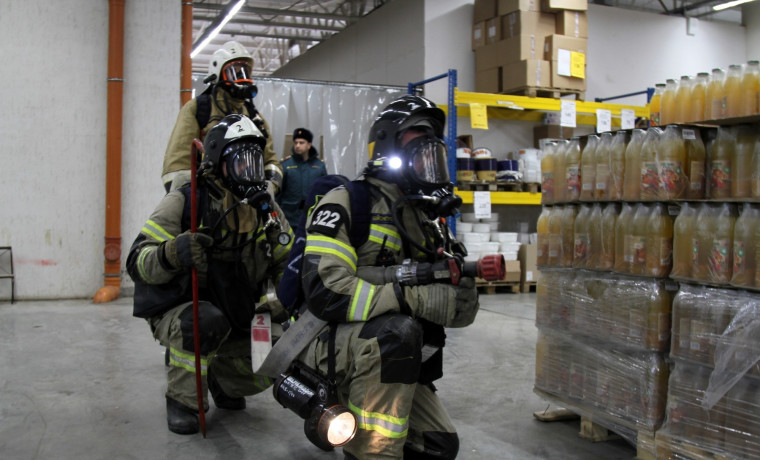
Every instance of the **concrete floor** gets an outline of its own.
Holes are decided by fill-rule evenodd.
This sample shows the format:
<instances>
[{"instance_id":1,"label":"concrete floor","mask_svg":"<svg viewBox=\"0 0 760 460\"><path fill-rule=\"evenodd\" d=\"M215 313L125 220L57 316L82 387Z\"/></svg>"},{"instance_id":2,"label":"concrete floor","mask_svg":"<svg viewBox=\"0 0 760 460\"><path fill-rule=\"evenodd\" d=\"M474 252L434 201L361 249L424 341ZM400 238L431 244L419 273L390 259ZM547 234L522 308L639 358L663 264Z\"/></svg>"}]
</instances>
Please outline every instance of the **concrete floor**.
<instances>
[{"instance_id":1,"label":"concrete floor","mask_svg":"<svg viewBox=\"0 0 760 460\"><path fill-rule=\"evenodd\" d=\"M212 406L207 415L207 439L199 435L181 436L168 431L165 420L165 373L163 349L153 339L145 321L131 317L132 298L125 297L108 304L93 304L88 300L0 302L0 458L7 459L226 459L342 459L342 451L323 452L312 446L303 434L302 421L294 414L278 405L269 392L248 398L248 409L241 412L222 411ZM458 429L461 443L459 459L634 459L636 449L623 440L593 443L578 437L580 421L542 423L533 418L532 412L558 408L533 393L536 329L534 325L535 293L481 295L481 309L474 324L467 328L448 330L443 379L435 384Z\"/></svg>"}]
</instances>

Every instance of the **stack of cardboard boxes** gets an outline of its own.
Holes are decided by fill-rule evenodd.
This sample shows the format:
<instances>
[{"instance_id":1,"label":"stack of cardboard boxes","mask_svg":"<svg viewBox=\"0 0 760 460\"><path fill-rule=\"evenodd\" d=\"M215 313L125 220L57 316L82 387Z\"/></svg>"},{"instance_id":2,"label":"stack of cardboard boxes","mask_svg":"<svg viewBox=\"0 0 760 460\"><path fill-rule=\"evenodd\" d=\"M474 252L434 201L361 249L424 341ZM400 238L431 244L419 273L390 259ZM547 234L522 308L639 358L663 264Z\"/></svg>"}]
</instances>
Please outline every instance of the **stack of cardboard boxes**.
<instances>
[{"instance_id":1,"label":"stack of cardboard boxes","mask_svg":"<svg viewBox=\"0 0 760 460\"><path fill-rule=\"evenodd\" d=\"M585 57L587 50L587 0L475 0L472 46L475 53L476 73L475 91L490 93L514 93L525 94L527 89L549 90L554 89L582 92L586 90L585 69Z\"/></svg>"}]
</instances>

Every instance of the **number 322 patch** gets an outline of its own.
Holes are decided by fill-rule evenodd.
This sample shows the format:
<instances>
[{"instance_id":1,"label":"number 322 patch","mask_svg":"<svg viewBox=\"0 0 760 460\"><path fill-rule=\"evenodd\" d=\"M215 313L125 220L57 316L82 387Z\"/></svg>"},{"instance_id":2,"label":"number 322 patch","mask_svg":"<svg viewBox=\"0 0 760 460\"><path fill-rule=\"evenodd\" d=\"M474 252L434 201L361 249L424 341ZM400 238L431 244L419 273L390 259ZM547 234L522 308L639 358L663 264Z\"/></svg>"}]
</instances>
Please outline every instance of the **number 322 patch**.
<instances>
[{"instance_id":1,"label":"number 322 patch","mask_svg":"<svg viewBox=\"0 0 760 460\"><path fill-rule=\"evenodd\" d=\"M311 222L307 230L309 233L316 232L334 238L337 234L344 222L347 222L347 214L345 208L339 205L330 203L322 206L315 210L311 218Z\"/></svg>"}]
</instances>

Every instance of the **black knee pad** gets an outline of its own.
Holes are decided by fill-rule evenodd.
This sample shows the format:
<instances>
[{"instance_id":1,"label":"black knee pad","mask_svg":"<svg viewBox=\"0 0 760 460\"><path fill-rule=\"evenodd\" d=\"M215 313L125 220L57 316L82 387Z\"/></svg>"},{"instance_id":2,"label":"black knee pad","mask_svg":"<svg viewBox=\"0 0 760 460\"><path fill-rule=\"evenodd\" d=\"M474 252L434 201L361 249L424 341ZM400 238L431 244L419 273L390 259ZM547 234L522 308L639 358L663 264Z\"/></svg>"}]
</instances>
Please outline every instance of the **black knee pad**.
<instances>
[{"instance_id":1,"label":"black knee pad","mask_svg":"<svg viewBox=\"0 0 760 460\"><path fill-rule=\"evenodd\" d=\"M433 432L423 432L424 448L424 452L415 451L404 445L404 460L448 460L455 459L458 454L459 446L459 441L457 433Z\"/></svg>"},{"instance_id":2,"label":"black knee pad","mask_svg":"<svg viewBox=\"0 0 760 460\"><path fill-rule=\"evenodd\" d=\"M411 384L417 382L419 376L421 363L421 353L423 342L422 328L418 322L406 315L400 314L393 314L377 317L367 322L360 333L360 338L367 339L376 338L380 347L381 361L381 383L400 383Z\"/></svg>"},{"instance_id":3,"label":"black knee pad","mask_svg":"<svg viewBox=\"0 0 760 460\"><path fill-rule=\"evenodd\" d=\"M230 330L230 324L222 312L209 302L201 301L198 308L199 314L200 351L202 355L206 355L217 349ZM193 308L190 304L179 316L183 340L183 349L187 350L194 351L193 318Z\"/></svg>"}]
</instances>

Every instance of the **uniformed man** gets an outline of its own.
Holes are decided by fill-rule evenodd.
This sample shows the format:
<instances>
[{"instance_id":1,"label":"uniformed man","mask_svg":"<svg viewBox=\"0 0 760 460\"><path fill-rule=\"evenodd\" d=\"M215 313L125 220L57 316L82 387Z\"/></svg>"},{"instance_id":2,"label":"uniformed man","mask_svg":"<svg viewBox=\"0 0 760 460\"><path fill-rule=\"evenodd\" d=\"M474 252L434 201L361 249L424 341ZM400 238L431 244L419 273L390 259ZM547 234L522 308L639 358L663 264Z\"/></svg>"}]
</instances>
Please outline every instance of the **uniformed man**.
<instances>
[{"instance_id":1,"label":"uniformed man","mask_svg":"<svg viewBox=\"0 0 760 460\"><path fill-rule=\"evenodd\" d=\"M311 186L316 179L327 174L324 162L319 159L318 151L312 146L313 134L305 128L296 128L293 133L293 144L290 155L282 160L283 176L281 190L277 197L277 202L284 212L294 232L297 230L298 225L306 198Z\"/></svg>"},{"instance_id":2,"label":"uniformed man","mask_svg":"<svg viewBox=\"0 0 760 460\"><path fill-rule=\"evenodd\" d=\"M206 389L210 392L218 409L241 410L247 405L244 396L260 392L272 383L270 379L254 375L252 370L250 332L254 312L270 311L274 322L283 322L288 316L275 298L263 304L258 301L278 282L287 259L292 232L266 190L263 159L266 140L255 124L247 116L235 114L224 117L206 136L197 195L199 231L190 232L190 184L185 185L167 194L144 225L129 251L126 268L135 283L134 316L146 319L156 340L169 350L168 387L166 393L168 430L181 435L199 432L198 405L195 374L191 269L197 268L199 283L199 321L204 410L208 409Z\"/></svg>"},{"instance_id":3,"label":"uniformed man","mask_svg":"<svg viewBox=\"0 0 760 460\"><path fill-rule=\"evenodd\" d=\"M270 194L274 195L279 187L282 177L282 170L273 146L270 128L253 103L257 90L251 75L253 60L248 51L239 42L229 41L213 54L209 62L208 75L204 81L209 84L208 88L200 95L186 103L180 110L166 150L163 162L162 179L167 192L189 181L191 143L196 138L203 140L206 133L225 116L231 114L243 114L252 119L266 140L264 151L265 173Z\"/></svg>"},{"instance_id":4,"label":"uniformed man","mask_svg":"<svg viewBox=\"0 0 760 460\"><path fill-rule=\"evenodd\" d=\"M307 239L301 271L303 289L309 311L319 318L336 325L334 337L335 378L340 402L349 408L358 420L358 434L344 448L345 457L353 459L396 458L453 459L458 454L459 442L455 427L435 392L434 381L442 376L442 350L445 340L444 327L462 327L472 323L478 309L478 296L473 278L463 278L457 286L444 281L423 285L417 284L404 267L414 262L427 263L440 262L451 249L448 229L433 205L451 186L447 169L446 147L443 140L444 112L424 97L402 96L383 109L372 125L369 135L370 162L364 179L371 194L369 238L358 248L350 244L352 216L347 188L338 188L326 194L307 218ZM331 333L322 332L297 356L300 362L327 375Z\"/></svg>"}]
</instances>

